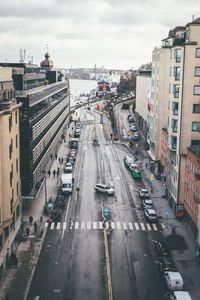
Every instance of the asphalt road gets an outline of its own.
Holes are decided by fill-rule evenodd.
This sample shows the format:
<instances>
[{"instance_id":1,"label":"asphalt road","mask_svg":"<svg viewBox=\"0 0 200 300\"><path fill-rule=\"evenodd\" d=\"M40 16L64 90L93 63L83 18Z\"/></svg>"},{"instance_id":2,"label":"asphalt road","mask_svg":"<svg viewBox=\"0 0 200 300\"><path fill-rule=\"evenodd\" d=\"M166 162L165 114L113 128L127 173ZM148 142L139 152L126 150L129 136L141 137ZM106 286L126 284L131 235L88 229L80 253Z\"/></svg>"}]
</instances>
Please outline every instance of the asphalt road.
<instances>
[{"instance_id":1,"label":"asphalt road","mask_svg":"<svg viewBox=\"0 0 200 300\"><path fill-rule=\"evenodd\" d=\"M159 225L146 224L138 195L138 189L143 186L142 181L134 181L123 163L123 158L128 152L122 145L109 143L109 123L104 119L104 125L100 124L100 115L94 112L83 111L82 118L85 124L82 130L78 155L74 172L75 182L74 191L68 200L68 204L61 223L49 226L29 292L28 299L33 299L33 296L41 296L43 300L55 299L92 300L108 299L109 284L105 254L105 238L103 233L102 208L108 208L110 213L106 226L110 228L107 231L108 249L109 253L113 299L118 300L125 299L144 300L162 300L165 292L165 287L158 271L152 240L163 237ZM102 195L94 191L94 186L97 182L101 182L113 185L115 192L113 196ZM96 147L91 144L94 134L98 136L100 145ZM70 217L73 223L72 229L68 229ZM78 186L79 192L75 191Z\"/></svg>"}]
</instances>

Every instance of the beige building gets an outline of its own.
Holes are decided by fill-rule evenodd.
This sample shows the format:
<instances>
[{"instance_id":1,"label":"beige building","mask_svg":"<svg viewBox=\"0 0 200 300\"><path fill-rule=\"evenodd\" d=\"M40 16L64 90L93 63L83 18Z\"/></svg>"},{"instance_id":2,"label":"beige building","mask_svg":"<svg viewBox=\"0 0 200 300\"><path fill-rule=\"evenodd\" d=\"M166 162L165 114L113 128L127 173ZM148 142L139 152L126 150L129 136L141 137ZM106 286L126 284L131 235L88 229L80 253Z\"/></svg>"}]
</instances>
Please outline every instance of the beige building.
<instances>
[{"instance_id":1,"label":"beige building","mask_svg":"<svg viewBox=\"0 0 200 300\"><path fill-rule=\"evenodd\" d=\"M20 181L19 134L19 108L22 104L17 104L15 97L15 92L12 79L12 69L6 68L0 68L0 279L2 276L3 272L7 265L11 253L15 251L15 238L20 226Z\"/></svg>"},{"instance_id":2,"label":"beige building","mask_svg":"<svg viewBox=\"0 0 200 300\"><path fill-rule=\"evenodd\" d=\"M169 82L169 67L168 67L170 56L170 49L166 48L156 48L153 50L152 61L152 69L151 92L150 102L148 105L148 111L149 129L147 135L147 141L149 145L149 155L155 162L156 171L156 175L162 172L159 162L161 158L161 143L162 129L167 127L167 118L168 104Z\"/></svg>"},{"instance_id":3,"label":"beige building","mask_svg":"<svg viewBox=\"0 0 200 300\"><path fill-rule=\"evenodd\" d=\"M143 129L144 133L146 133L147 126L148 120L148 106L150 102L151 90L151 71L144 71L146 72L141 72L137 75L136 80L136 105L135 110L138 114L139 116L139 120L140 128Z\"/></svg>"},{"instance_id":4,"label":"beige building","mask_svg":"<svg viewBox=\"0 0 200 300\"><path fill-rule=\"evenodd\" d=\"M187 151L188 147L195 148L200 146L200 90L200 17L185 26L178 26L171 30L167 38L163 40L163 45L164 49L170 49L170 58L168 63L169 81L169 94L168 98L169 102L168 109L168 141L169 153L167 183L169 194L173 204L175 203L177 215L182 208L184 198L184 190L185 180L184 176L186 169L186 165Z\"/></svg>"}]
</instances>

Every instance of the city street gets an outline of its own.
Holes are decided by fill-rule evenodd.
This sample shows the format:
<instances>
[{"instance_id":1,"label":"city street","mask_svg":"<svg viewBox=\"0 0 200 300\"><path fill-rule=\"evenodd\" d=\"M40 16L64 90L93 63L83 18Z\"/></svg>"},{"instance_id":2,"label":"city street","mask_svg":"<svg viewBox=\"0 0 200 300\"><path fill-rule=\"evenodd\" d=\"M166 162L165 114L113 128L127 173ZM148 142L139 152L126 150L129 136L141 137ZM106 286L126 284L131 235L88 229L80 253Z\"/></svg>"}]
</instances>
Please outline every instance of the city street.
<instances>
[{"instance_id":1,"label":"city street","mask_svg":"<svg viewBox=\"0 0 200 300\"><path fill-rule=\"evenodd\" d=\"M112 293L114 299L127 299L150 300L161 299L165 293L165 287L158 271L157 260L153 246L153 240L162 238L161 228L162 224L146 223L138 194L139 188L143 187L143 182L134 180L124 165L123 158L131 153L122 145L108 140L109 134L108 122L104 119L104 125L100 124L100 114L84 110L81 115L83 125L74 172L75 183L72 195L68 196L67 205L61 222L48 224L47 232L30 288L28 299L32 299L35 296L40 296L44 299L108 299L108 294ZM106 195L95 192L94 187L96 183L105 183L114 187L114 195ZM102 213L106 207L109 211L105 224L102 219ZM94 146L92 142L95 132L99 141L99 146ZM68 147L66 143L63 157L67 156ZM107 259L107 253L109 257L109 263Z\"/></svg>"}]
</instances>

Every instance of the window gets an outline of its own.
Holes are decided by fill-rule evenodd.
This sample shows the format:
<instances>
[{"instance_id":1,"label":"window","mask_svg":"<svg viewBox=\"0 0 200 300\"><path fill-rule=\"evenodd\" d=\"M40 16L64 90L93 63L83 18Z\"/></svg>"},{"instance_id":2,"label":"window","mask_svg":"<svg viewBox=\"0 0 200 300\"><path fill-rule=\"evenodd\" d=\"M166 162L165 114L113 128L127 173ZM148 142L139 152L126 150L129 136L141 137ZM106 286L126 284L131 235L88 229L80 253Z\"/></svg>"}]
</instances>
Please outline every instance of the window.
<instances>
[{"instance_id":1,"label":"window","mask_svg":"<svg viewBox=\"0 0 200 300\"><path fill-rule=\"evenodd\" d=\"M173 86L173 90L174 98L179 98L179 85L175 84Z\"/></svg>"},{"instance_id":2,"label":"window","mask_svg":"<svg viewBox=\"0 0 200 300\"><path fill-rule=\"evenodd\" d=\"M195 76L198 76L199 78L200 74L200 67L195 67Z\"/></svg>"},{"instance_id":3,"label":"window","mask_svg":"<svg viewBox=\"0 0 200 300\"><path fill-rule=\"evenodd\" d=\"M199 115L200 111L200 104L193 104L193 113L198 113Z\"/></svg>"},{"instance_id":4,"label":"window","mask_svg":"<svg viewBox=\"0 0 200 300\"><path fill-rule=\"evenodd\" d=\"M16 170L18 174L18 157L16 160Z\"/></svg>"},{"instance_id":5,"label":"window","mask_svg":"<svg viewBox=\"0 0 200 300\"><path fill-rule=\"evenodd\" d=\"M19 188L18 181L16 185L17 197L19 194Z\"/></svg>"},{"instance_id":6,"label":"window","mask_svg":"<svg viewBox=\"0 0 200 300\"><path fill-rule=\"evenodd\" d=\"M181 49L175 49L174 52L174 57L176 62L179 63L181 60Z\"/></svg>"},{"instance_id":7,"label":"window","mask_svg":"<svg viewBox=\"0 0 200 300\"><path fill-rule=\"evenodd\" d=\"M200 132L200 122L192 122L192 131L196 131Z\"/></svg>"},{"instance_id":8,"label":"window","mask_svg":"<svg viewBox=\"0 0 200 300\"><path fill-rule=\"evenodd\" d=\"M15 111L15 121L17 125L17 120L18 114L17 116L17 111Z\"/></svg>"},{"instance_id":9,"label":"window","mask_svg":"<svg viewBox=\"0 0 200 300\"><path fill-rule=\"evenodd\" d=\"M12 123L12 113L9 118L9 130L11 133Z\"/></svg>"},{"instance_id":10,"label":"window","mask_svg":"<svg viewBox=\"0 0 200 300\"><path fill-rule=\"evenodd\" d=\"M176 102L172 102L172 107L173 115L178 115L178 103Z\"/></svg>"},{"instance_id":11,"label":"window","mask_svg":"<svg viewBox=\"0 0 200 300\"><path fill-rule=\"evenodd\" d=\"M194 85L194 95L200 95L200 85L196 85L195 87Z\"/></svg>"},{"instance_id":12,"label":"window","mask_svg":"<svg viewBox=\"0 0 200 300\"><path fill-rule=\"evenodd\" d=\"M174 74L175 80L180 80L180 67L174 67Z\"/></svg>"},{"instance_id":13,"label":"window","mask_svg":"<svg viewBox=\"0 0 200 300\"><path fill-rule=\"evenodd\" d=\"M199 58L200 58L200 48L196 48L196 57Z\"/></svg>"},{"instance_id":14,"label":"window","mask_svg":"<svg viewBox=\"0 0 200 300\"><path fill-rule=\"evenodd\" d=\"M16 134L16 148L18 148L18 136Z\"/></svg>"}]
</instances>

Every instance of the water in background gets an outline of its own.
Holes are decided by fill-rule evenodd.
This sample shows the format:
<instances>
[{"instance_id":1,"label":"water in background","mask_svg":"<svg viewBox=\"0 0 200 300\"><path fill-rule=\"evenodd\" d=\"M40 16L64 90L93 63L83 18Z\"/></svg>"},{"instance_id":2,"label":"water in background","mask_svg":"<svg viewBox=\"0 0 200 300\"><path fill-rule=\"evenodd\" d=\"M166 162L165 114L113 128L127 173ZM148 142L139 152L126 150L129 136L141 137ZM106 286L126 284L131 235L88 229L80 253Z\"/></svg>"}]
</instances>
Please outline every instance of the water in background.
<instances>
[{"instance_id":1,"label":"water in background","mask_svg":"<svg viewBox=\"0 0 200 300\"><path fill-rule=\"evenodd\" d=\"M71 79L69 80L70 84L70 93L73 97L72 98L76 99L78 98L80 94L90 93L91 90L97 88L97 81L93 80L85 80L75 79Z\"/></svg>"}]
</instances>

